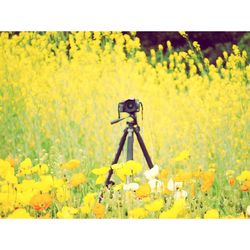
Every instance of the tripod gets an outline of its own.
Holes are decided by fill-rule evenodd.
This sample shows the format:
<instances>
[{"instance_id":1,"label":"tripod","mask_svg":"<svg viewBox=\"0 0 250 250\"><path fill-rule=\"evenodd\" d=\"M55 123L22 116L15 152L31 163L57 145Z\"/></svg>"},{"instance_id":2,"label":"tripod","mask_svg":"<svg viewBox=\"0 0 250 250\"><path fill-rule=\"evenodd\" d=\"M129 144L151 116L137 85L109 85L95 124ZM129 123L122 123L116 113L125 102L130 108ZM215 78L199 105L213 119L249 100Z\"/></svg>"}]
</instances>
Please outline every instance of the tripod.
<instances>
[{"instance_id":1,"label":"tripod","mask_svg":"<svg viewBox=\"0 0 250 250\"><path fill-rule=\"evenodd\" d=\"M135 133L140 146L147 163L149 168L153 168L153 164L140 133L140 127L138 126L136 114L132 113L129 117L130 117L134 120L127 122L127 126L124 131L123 136L121 137L119 145L114 159L112 163L112 165L117 163L118 161L124 146L127 137L127 161L132 160L133 160L133 151L134 133ZM105 182L106 187L109 187L110 185L114 185L114 183L111 179L111 178L113 174L113 170L114 169L110 168L107 178ZM116 123L126 118L120 118L110 123L112 124Z\"/></svg>"}]
</instances>

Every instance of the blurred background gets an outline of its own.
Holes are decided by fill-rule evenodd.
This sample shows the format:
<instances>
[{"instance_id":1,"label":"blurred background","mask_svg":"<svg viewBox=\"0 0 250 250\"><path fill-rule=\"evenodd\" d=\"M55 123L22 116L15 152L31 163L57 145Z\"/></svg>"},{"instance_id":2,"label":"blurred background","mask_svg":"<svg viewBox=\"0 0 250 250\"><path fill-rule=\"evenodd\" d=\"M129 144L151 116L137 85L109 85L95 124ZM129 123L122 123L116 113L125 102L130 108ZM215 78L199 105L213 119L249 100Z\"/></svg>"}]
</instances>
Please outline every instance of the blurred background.
<instances>
[{"instance_id":1,"label":"blurred background","mask_svg":"<svg viewBox=\"0 0 250 250\"><path fill-rule=\"evenodd\" d=\"M208 58L211 63L215 63L216 59L220 56L222 56L222 51L226 51L231 54L232 46L234 44L239 46L240 50L246 50L247 54L250 55L250 32L216 32L204 31L202 32L185 32L188 34L190 41L197 41L200 45L204 56ZM179 32L166 32L152 31L154 32L146 31L140 31L136 32L136 36L140 38L142 48L148 55L151 49L157 48L160 43L165 47L165 45L168 40L171 41L174 51L184 51L190 49L184 37L181 36ZM10 36L21 33L17 31L15 32L10 32ZM123 34L130 33L132 31L124 31ZM66 36L72 32L64 32ZM247 62L250 63L250 57L248 57ZM44 32L37 32L40 33L46 33Z\"/></svg>"},{"instance_id":2,"label":"blurred background","mask_svg":"<svg viewBox=\"0 0 250 250\"><path fill-rule=\"evenodd\" d=\"M186 32L188 35L191 41L198 41L204 54L204 56L208 58L213 64L218 57L218 56L222 56L223 51L231 52L232 45L237 44L241 50L246 50L250 54L250 32ZM151 48L156 48L160 44L165 45L168 40L170 40L175 50L188 50L188 45L185 39L177 32L153 32L137 32L137 37L139 37L141 41L142 47L148 54ZM249 57L248 60L249 63Z\"/></svg>"}]
</instances>

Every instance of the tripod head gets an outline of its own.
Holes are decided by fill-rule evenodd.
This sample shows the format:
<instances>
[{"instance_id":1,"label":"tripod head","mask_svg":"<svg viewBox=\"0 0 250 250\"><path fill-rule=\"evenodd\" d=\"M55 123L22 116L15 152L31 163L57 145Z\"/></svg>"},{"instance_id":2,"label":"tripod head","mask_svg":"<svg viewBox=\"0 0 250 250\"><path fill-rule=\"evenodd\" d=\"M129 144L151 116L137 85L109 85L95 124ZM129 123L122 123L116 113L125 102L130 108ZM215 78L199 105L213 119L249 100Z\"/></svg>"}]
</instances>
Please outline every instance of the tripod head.
<instances>
[{"instance_id":1,"label":"tripod head","mask_svg":"<svg viewBox=\"0 0 250 250\"><path fill-rule=\"evenodd\" d=\"M136 114L131 114L128 116L123 118L119 118L112 121L111 120L111 125L115 124L125 119L132 118L133 120L126 123L130 124L137 125L137 118Z\"/></svg>"},{"instance_id":2,"label":"tripod head","mask_svg":"<svg viewBox=\"0 0 250 250\"><path fill-rule=\"evenodd\" d=\"M128 118L132 118L133 120L132 122L128 122L135 125L137 125L137 118L136 113L140 111L140 106L141 108L142 118L143 120L143 103L136 99L126 99L128 100L119 103L118 106L118 119L111 121L111 125L112 125L121 121ZM125 112L129 114L129 116L122 118L121 119L120 114L121 112Z\"/></svg>"}]
</instances>

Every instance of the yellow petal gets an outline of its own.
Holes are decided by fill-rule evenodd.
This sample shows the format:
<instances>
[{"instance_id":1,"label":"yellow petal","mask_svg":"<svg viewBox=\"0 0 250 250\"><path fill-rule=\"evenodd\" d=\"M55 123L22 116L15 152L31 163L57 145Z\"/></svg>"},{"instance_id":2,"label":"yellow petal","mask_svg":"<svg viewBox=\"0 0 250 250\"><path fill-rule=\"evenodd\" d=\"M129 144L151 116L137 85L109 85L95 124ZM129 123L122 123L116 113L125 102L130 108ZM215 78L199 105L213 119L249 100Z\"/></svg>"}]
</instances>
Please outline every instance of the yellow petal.
<instances>
[{"instance_id":1,"label":"yellow petal","mask_svg":"<svg viewBox=\"0 0 250 250\"><path fill-rule=\"evenodd\" d=\"M93 174L98 175L103 175L108 173L106 172L108 172L110 168L108 167L103 167L101 168L96 168L91 171Z\"/></svg>"},{"instance_id":2,"label":"yellow petal","mask_svg":"<svg viewBox=\"0 0 250 250\"><path fill-rule=\"evenodd\" d=\"M104 175L100 175L96 180L96 184L103 184L105 182L106 176Z\"/></svg>"}]
</instances>

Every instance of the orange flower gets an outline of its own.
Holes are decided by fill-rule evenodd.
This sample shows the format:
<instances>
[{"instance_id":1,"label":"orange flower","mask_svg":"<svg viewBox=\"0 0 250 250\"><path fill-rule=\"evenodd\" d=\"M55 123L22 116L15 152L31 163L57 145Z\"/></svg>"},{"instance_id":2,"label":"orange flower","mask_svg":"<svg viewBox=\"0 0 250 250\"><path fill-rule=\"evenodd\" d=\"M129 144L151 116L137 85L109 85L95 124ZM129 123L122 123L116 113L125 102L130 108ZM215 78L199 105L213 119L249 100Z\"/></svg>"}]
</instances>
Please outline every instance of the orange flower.
<instances>
[{"instance_id":1,"label":"orange flower","mask_svg":"<svg viewBox=\"0 0 250 250\"><path fill-rule=\"evenodd\" d=\"M191 193L192 197L195 197L196 193L196 190L195 183L192 183L191 186Z\"/></svg>"},{"instance_id":2,"label":"orange flower","mask_svg":"<svg viewBox=\"0 0 250 250\"><path fill-rule=\"evenodd\" d=\"M234 177L230 177L229 179L229 183L232 187L235 183L235 178Z\"/></svg>"},{"instance_id":3,"label":"orange flower","mask_svg":"<svg viewBox=\"0 0 250 250\"><path fill-rule=\"evenodd\" d=\"M180 171L178 174L173 177L173 180L176 182L183 182L188 180L192 178L192 174L193 173L189 172Z\"/></svg>"},{"instance_id":4,"label":"orange flower","mask_svg":"<svg viewBox=\"0 0 250 250\"><path fill-rule=\"evenodd\" d=\"M10 156L9 155L6 159L6 162L7 160L10 164L12 168L13 167L14 169L15 163L15 159L14 159Z\"/></svg>"},{"instance_id":5,"label":"orange flower","mask_svg":"<svg viewBox=\"0 0 250 250\"><path fill-rule=\"evenodd\" d=\"M42 211L46 209L51 205L52 201L52 199L50 195L48 194L39 194L34 196L33 196L30 201L30 205L36 210L38 211Z\"/></svg>"},{"instance_id":6,"label":"orange flower","mask_svg":"<svg viewBox=\"0 0 250 250\"><path fill-rule=\"evenodd\" d=\"M48 213L44 215L39 217L39 219L51 219L51 217L49 213Z\"/></svg>"},{"instance_id":7,"label":"orange flower","mask_svg":"<svg viewBox=\"0 0 250 250\"><path fill-rule=\"evenodd\" d=\"M96 204L93 209L93 211L95 215L96 218L102 218L104 216L105 212L105 207L100 203L96 203Z\"/></svg>"},{"instance_id":8,"label":"orange flower","mask_svg":"<svg viewBox=\"0 0 250 250\"><path fill-rule=\"evenodd\" d=\"M147 183L142 185L136 190L136 196L140 199L145 198L150 195L151 191L151 188L149 184Z\"/></svg>"},{"instance_id":9,"label":"orange flower","mask_svg":"<svg viewBox=\"0 0 250 250\"><path fill-rule=\"evenodd\" d=\"M240 188L241 191L248 191L250 188L250 181L245 181L241 187Z\"/></svg>"},{"instance_id":10,"label":"orange flower","mask_svg":"<svg viewBox=\"0 0 250 250\"><path fill-rule=\"evenodd\" d=\"M214 182L214 172L208 171L206 172L204 172L201 177L202 181L201 191L203 192L207 192L212 186Z\"/></svg>"}]
</instances>

